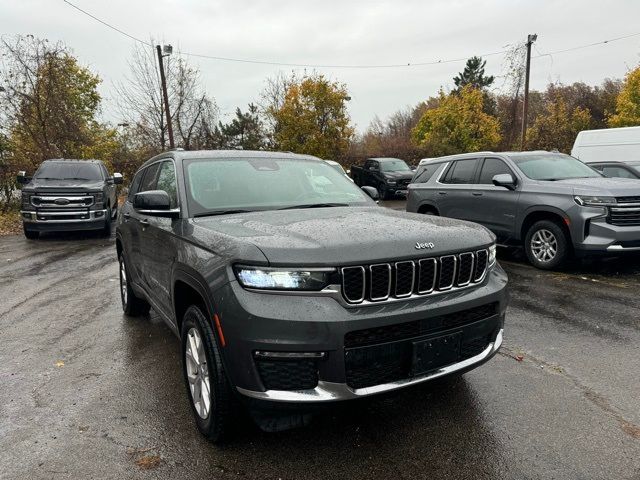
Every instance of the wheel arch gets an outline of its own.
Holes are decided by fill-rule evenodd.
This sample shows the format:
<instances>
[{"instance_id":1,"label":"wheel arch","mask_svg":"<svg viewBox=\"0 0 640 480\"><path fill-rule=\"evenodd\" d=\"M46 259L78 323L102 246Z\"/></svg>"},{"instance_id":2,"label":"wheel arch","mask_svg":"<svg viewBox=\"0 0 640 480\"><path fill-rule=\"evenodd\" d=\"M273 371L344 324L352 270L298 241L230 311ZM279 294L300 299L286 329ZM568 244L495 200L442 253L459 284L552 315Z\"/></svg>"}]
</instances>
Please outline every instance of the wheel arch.
<instances>
[{"instance_id":1,"label":"wheel arch","mask_svg":"<svg viewBox=\"0 0 640 480\"><path fill-rule=\"evenodd\" d=\"M418 207L417 212L418 213L424 214L428 211L433 211L437 214L435 215L440 215L439 209L433 204L428 202L424 202Z\"/></svg>"},{"instance_id":2,"label":"wheel arch","mask_svg":"<svg viewBox=\"0 0 640 480\"><path fill-rule=\"evenodd\" d=\"M207 283L197 272L190 268L185 266L181 266L174 271L172 282L172 303L175 322L178 332L181 332L182 320L184 314L190 305L197 305L202 308L207 318L212 319L215 312L215 307L212 299L208 293Z\"/></svg>"},{"instance_id":3,"label":"wheel arch","mask_svg":"<svg viewBox=\"0 0 640 480\"><path fill-rule=\"evenodd\" d=\"M570 246L572 243L571 231L568 225L569 219L563 211L552 207L545 207L543 208L533 208L527 211L517 231L519 235L519 240L524 241L525 238L528 231L532 225L541 220L550 220L558 223L568 236Z\"/></svg>"}]
</instances>

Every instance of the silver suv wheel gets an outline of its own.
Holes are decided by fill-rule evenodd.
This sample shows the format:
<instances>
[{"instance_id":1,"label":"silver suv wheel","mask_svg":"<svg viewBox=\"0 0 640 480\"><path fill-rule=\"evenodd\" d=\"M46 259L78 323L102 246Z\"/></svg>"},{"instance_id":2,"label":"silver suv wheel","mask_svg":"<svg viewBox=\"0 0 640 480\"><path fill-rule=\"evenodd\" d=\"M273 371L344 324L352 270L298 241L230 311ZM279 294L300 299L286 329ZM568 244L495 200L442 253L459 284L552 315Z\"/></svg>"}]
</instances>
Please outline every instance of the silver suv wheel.
<instances>
[{"instance_id":1,"label":"silver suv wheel","mask_svg":"<svg viewBox=\"0 0 640 480\"><path fill-rule=\"evenodd\" d=\"M556 256L558 248L558 243L554 234L550 231L546 229L540 229L534 233L531 239L531 252L538 261L546 263L552 261Z\"/></svg>"},{"instance_id":2,"label":"silver suv wheel","mask_svg":"<svg viewBox=\"0 0 640 480\"><path fill-rule=\"evenodd\" d=\"M210 376L203 343L199 331L195 328L189 328L185 352L185 361L188 381L192 400L195 410L202 419L206 419L209 415L211 403Z\"/></svg>"}]
</instances>

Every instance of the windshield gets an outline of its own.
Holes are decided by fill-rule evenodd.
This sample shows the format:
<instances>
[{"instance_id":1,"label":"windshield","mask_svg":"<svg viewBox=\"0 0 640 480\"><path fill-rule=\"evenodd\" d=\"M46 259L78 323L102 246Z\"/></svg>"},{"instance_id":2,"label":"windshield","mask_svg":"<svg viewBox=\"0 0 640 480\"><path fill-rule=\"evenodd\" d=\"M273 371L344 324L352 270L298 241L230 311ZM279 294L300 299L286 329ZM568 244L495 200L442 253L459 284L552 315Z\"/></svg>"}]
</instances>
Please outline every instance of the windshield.
<instances>
[{"instance_id":1,"label":"windshield","mask_svg":"<svg viewBox=\"0 0 640 480\"><path fill-rule=\"evenodd\" d=\"M410 167L402 160L398 159L389 160L381 161L380 164L381 171L385 172L404 171L411 171Z\"/></svg>"},{"instance_id":2,"label":"windshield","mask_svg":"<svg viewBox=\"0 0 640 480\"><path fill-rule=\"evenodd\" d=\"M335 170L344 175L346 175L346 174L343 168L340 164L336 163L326 163Z\"/></svg>"},{"instance_id":3,"label":"windshield","mask_svg":"<svg viewBox=\"0 0 640 480\"><path fill-rule=\"evenodd\" d=\"M551 181L580 178L585 178L602 177L602 175L575 158L564 154L556 154L542 153L540 154L514 155L510 157L524 174L528 177L534 180L547 180Z\"/></svg>"},{"instance_id":4,"label":"windshield","mask_svg":"<svg viewBox=\"0 0 640 480\"><path fill-rule=\"evenodd\" d=\"M45 162L40 167L34 176L35 179L60 180L103 180L102 172L98 164L94 163L74 162Z\"/></svg>"},{"instance_id":5,"label":"windshield","mask_svg":"<svg viewBox=\"0 0 640 480\"><path fill-rule=\"evenodd\" d=\"M240 210L245 211L282 209L287 208L307 208L315 206L346 206L350 205L367 206L372 204L371 200L357 187L342 174L324 162L309 160L269 158L236 158L232 159L193 159L184 161L189 207L193 216L210 215Z\"/></svg>"}]
</instances>

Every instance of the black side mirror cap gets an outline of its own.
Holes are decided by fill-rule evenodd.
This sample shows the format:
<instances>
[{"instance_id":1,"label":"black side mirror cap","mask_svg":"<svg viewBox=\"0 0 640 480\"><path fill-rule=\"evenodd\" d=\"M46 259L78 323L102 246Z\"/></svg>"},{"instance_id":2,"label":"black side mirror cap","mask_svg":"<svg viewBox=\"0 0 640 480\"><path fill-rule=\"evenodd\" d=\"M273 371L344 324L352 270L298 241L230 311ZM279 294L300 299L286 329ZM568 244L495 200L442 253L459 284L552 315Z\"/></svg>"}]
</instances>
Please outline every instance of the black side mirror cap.
<instances>
[{"instance_id":1,"label":"black side mirror cap","mask_svg":"<svg viewBox=\"0 0 640 480\"><path fill-rule=\"evenodd\" d=\"M134 194L133 206L136 210L143 214L154 216L160 216L177 218L179 214L179 209L171 209L171 201L167 192L163 190L152 190Z\"/></svg>"},{"instance_id":2,"label":"black side mirror cap","mask_svg":"<svg viewBox=\"0 0 640 480\"><path fill-rule=\"evenodd\" d=\"M378 200L379 198L379 194L376 188L369 186L362 186L361 188L368 196L374 200Z\"/></svg>"},{"instance_id":3,"label":"black side mirror cap","mask_svg":"<svg viewBox=\"0 0 640 480\"><path fill-rule=\"evenodd\" d=\"M492 179L492 183L496 186L507 188L509 190L515 190L516 186L517 186L517 182L511 174L507 173L495 175Z\"/></svg>"},{"instance_id":4,"label":"black side mirror cap","mask_svg":"<svg viewBox=\"0 0 640 480\"><path fill-rule=\"evenodd\" d=\"M32 177L30 177L26 176L26 171L20 171L16 177L16 180L18 184L25 185L29 183L31 181Z\"/></svg>"},{"instance_id":5,"label":"black side mirror cap","mask_svg":"<svg viewBox=\"0 0 640 480\"><path fill-rule=\"evenodd\" d=\"M123 175L119 173L114 173L111 179L114 185L119 185L123 183Z\"/></svg>"}]
</instances>

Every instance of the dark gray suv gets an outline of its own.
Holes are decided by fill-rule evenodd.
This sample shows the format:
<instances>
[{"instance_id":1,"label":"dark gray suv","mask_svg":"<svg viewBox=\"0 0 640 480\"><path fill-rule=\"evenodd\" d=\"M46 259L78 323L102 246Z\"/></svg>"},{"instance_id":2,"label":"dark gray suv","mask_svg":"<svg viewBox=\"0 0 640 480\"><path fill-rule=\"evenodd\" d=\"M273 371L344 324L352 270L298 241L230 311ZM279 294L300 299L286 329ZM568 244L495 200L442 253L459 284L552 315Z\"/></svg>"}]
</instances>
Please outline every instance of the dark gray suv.
<instances>
[{"instance_id":1,"label":"dark gray suv","mask_svg":"<svg viewBox=\"0 0 640 480\"><path fill-rule=\"evenodd\" d=\"M501 345L504 315L507 304L506 275L495 259L495 236L481 225L450 219L430 217L382 208L346 177L318 158L293 154L243 151L174 152L159 155L145 163L133 178L129 196L119 212L116 235L122 303L125 313L138 316L153 307L181 340L185 385L199 430L210 439L219 441L234 422L233 399L243 401L263 429L276 430L305 423L309 411L328 403L350 400L390 391L475 368L493 356Z\"/></svg>"},{"instance_id":2,"label":"dark gray suv","mask_svg":"<svg viewBox=\"0 0 640 480\"><path fill-rule=\"evenodd\" d=\"M617 253L640 250L640 180L608 178L571 156L553 152L537 151L511 153L477 152L422 161L408 189L407 211L463 219L479 223L493 231L501 244L523 244L529 261L538 268L549 269L557 267L572 254L582 255L592 253Z\"/></svg>"}]
</instances>

